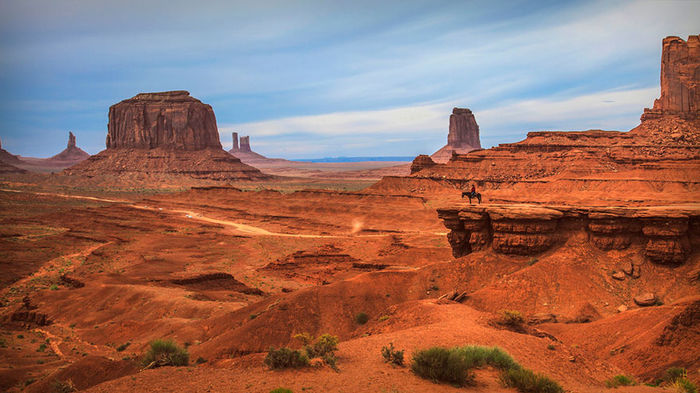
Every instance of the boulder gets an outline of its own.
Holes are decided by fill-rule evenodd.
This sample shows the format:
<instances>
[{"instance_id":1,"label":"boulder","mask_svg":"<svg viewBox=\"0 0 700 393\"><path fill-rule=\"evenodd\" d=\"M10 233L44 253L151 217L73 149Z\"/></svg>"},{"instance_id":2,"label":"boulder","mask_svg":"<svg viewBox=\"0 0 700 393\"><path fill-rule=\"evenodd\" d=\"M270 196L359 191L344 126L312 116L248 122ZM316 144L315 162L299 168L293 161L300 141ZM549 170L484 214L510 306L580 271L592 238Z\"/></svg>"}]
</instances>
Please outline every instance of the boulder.
<instances>
[{"instance_id":1,"label":"boulder","mask_svg":"<svg viewBox=\"0 0 700 393\"><path fill-rule=\"evenodd\" d=\"M653 305L657 304L658 300L654 293L644 293L637 296L633 299L636 304L641 307L653 306Z\"/></svg>"}]
</instances>

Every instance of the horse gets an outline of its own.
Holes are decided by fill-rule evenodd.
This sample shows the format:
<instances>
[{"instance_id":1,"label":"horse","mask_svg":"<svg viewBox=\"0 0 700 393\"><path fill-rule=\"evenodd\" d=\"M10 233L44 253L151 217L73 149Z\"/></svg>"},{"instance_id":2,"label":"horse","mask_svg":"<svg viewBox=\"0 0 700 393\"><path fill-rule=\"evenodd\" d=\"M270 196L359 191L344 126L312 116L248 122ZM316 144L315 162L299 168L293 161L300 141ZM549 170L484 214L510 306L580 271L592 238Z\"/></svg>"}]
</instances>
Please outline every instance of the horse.
<instances>
[{"instance_id":1,"label":"horse","mask_svg":"<svg viewBox=\"0 0 700 393\"><path fill-rule=\"evenodd\" d=\"M479 204L481 203L482 197L481 199L481 194L477 192L473 193L469 191L463 191L462 194L462 200L466 195L469 199L469 203L471 204L472 202L472 198L476 198L477 199Z\"/></svg>"}]
</instances>

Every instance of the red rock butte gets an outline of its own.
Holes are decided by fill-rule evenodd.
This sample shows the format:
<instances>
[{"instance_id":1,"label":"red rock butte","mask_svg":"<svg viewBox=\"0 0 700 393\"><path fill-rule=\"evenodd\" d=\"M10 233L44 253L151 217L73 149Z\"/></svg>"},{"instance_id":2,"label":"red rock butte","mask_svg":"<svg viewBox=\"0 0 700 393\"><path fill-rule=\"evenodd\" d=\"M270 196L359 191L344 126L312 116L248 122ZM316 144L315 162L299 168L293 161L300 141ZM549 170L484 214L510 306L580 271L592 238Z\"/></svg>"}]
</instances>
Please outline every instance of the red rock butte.
<instances>
[{"instance_id":1,"label":"red rock butte","mask_svg":"<svg viewBox=\"0 0 700 393\"><path fill-rule=\"evenodd\" d=\"M215 117L212 107L189 95L188 91L171 91L154 93L142 93L121 102L110 107L109 116L108 133L106 143L107 148L137 148L142 149L163 148L192 151L210 148L221 149Z\"/></svg>"},{"instance_id":2,"label":"red rock butte","mask_svg":"<svg viewBox=\"0 0 700 393\"><path fill-rule=\"evenodd\" d=\"M271 177L244 163L224 151L220 143L216 120L212 107L189 95L188 91L168 91L170 92L142 93L111 106L109 112L108 134L106 141L107 149L66 170L65 174L83 174L92 176L104 174L115 174L119 176L133 174L150 176L159 174L180 175L197 178L217 180L257 180Z\"/></svg>"},{"instance_id":3,"label":"red rock butte","mask_svg":"<svg viewBox=\"0 0 700 393\"><path fill-rule=\"evenodd\" d=\"M453 153L463 154L473 150L481 148L479 133L479 128L472 110L465 108L459 108L455 107L450 115L448 139L447 144L436 152L431 155L432 160L439 163L445 163L450 159Z\"/></svg>"}]
</instances>

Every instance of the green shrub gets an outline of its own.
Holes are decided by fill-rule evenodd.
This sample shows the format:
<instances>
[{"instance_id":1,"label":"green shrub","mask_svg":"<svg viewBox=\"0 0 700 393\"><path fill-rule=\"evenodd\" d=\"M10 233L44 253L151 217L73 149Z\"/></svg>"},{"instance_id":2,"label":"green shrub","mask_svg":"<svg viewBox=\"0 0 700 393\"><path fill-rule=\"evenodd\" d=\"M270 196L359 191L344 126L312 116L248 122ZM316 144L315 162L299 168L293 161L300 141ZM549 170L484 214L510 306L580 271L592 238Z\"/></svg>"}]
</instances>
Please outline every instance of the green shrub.
<instances>
[{"instance_id":1,"label":"green shrub","mask_svg":"<svg viewBox=\"0 0 700 393\"><path fill-rule=\"evenodd\" d=\"M300 333L293 337L301 341L304 350L309 358L323 357L327 354L332 353L337 350L338 338L329 334L324 334L318 337L314 340L312 336L308 333Z\"/></svg>"},{"instance_id":2,"label":"green shrub","mask_svg":"<svg viewBox=\"0 0 700 393\"><path fill-rule=\"evenodd\" d=\"M403 366L404 362L404 350L399 351L394 349L393 343L390 343L388 347L386 346L382 347L381 352L385 362L393 364L399 366Z\"/></svg>"},{"instance_id":3,"label":"green shrub","mask_svg":"<svg viewBox=\"0 0 700 393\"><path fill-rule=\"evenodd\" d=\"M127 343L122 344L116 348L116 351L120 352L125 350L130 344L130 342L125 342Z\"/></svg>"},{"instance_id":4,"label":"green shrub","mask_svg":"<svg viewBox=\"0 0 700 393\"><path fill-rule=\"evenodd\" d=\"M355 315L355 322L358 324L363 325L367 323L369 319L368 315L366 313L362 312L361 312Z\"/></svg>"},{"instance_id":5,"label":"green shrub","mask_svg":"<svg viewBox=\"0 0 700 393\"><path fill-rule=\"evenodd\" d=\"M625 375L617 375L606 381L606 386L610 388L615 388L619 386L632 386L637 384L637 382L632 378Z\"/></svg>"},{"instance_id":6,"label":"green shrub","mask_svg":"<svg viewBox=\"0 0 700 393\"><path fill-rule=\"evenodd\" d=\"M58 290L58 285L54 284L50 285L49 289L53 291L56 290Z\"/></svg>"},{"instance_id":7,"label":"green shrub","mask_svg":"<svg viewBox=\"0 0 700 393\"><path fill-rule=\"evenodd\" d=\"M293 391L289 389L283 388L277 388L272 390L268 393L293 393Z\"/></svg>"},{"instance_id":8,"label":"green shrub","mask_svg":"<svg viewBox=\"0 0 700 393\"><path fill-rule=\"evenodd\" d=\"M462 356L455 351L439 347L435 347L416 352L413 356L411 370L418 376L437 382L444 382L453 384L458 386L462 386L469 383L473 380L473 376L470 372Z\"/></svg>"},{"instance_id":9,"label":"green shrub","mask_svg":"<svg viewBox=\"0 0 700 393\"><path fill-rule=\"evenodd\" d=\"M506 370L501 373L500 379L503 385L507 387L512 387L522 393L562 393L565 391L558 383L543 375L535 373L529 369L519 368Z\"/></svg>"},{"instance_id":10,"label":"green shrub","mask_svg":"<svg viewBox=\"0 0 700 393\"><path fill-rule=\"evenodd\" d=\"M158 339L150 342L150 348L145 355L142 362L146 368L151 368L165 366L186 366L189 362L189 355L187 351L176 344L173 340L167 339Z\"/></svg>"},{"instance_id":11,"label":"green shrub","mask_svg":"<svg viewBox=\"0 0 700 393\"><path fill-rule=\"evenodd\" d=\"M47 347L46 343L44 343L40 344L40 345L36 351L39 352L44 352Z\"/></svg>"},{"instance_id":12,"label":"green shrub","mask_svg":"<svg viewBox=\"0 0 700 393\"><path fill-rule=\"evenodd\" d=\"M270 348L270 349L264 361L265 364L272 369L297 368L307 366L309 365L309 359L307 355L301 351L284 347L278 349Z\"/></svg>"},{"instance_id":13,"label":"green shrub","mask_svg":"<svg viewBox=\"0 0 700 393\"><path fill-rule=\"evenodd\" d=\"M679 367L671 367L666 371L664 379L668 382L674 382L679 379L688 377L687 376L687 372L685 368Z\"/></svg>"},{"instance_id":14,"label":"green shrub","mask_svg":"<svg viewBox=\"0 0 700 393\"><path fill-rule=\"evenodd\" d=\"M698 393L698 389L696 385L688 379L686 377L682 377L675 380L671 385L678 393Z\"/></svg>"},{"instance_id":15,"label":"green shrub","mask_svg":"<svg viewBox=\"0 0 700 393\"><path fill-rule=\"evenodd\" d=\"M469 368L473 368L482 367L488 365L501 370L505 370L522 367L507 353L498 347L470 346L463 347L455 348L455 349L464 359Z\"/></svg>"},{"instance_id":16,"label":"green shrub","mask_svg":"<svg viewBox=\"0 0 700 393\"><path fill-rule=\"evenodd\" d=\"M204 358L200 356L196 359L195 364L199 365L200 364L206 363L207 361L208 360Z\"/></svg>"}]
</instances>

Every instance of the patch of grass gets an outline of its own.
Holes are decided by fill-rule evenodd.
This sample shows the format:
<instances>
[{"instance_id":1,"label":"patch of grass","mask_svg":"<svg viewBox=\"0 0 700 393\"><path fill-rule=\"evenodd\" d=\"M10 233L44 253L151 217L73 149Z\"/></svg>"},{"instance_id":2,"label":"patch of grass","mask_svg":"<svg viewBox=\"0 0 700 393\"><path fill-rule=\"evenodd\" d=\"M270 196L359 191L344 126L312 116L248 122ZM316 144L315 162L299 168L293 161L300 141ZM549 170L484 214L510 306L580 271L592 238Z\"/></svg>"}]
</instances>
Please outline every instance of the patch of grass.
<instances>
[{"instance_id":1,"label":"patch of grass","mask_svg":"<svg viewBox=\"0 0 700 393\"><path fill-rule=\"evenodd\" d=\"M58 285L56 284L51 284L49 288L49 289L53 291L58 290Z\"/></svg>"},{"instance_id":2,"label":"patch of grass","mask_svg":"<svg viewBox=\"0 0 700 393\"><path fill-rule=\"evenodd\" d=\"M538 259L533 257L534 258L530 258L527 263L529 267L530 266L531 266L538 262Z\"/></svg>"},{"instance_id":3,"label":"patch of grass","mask_svg":"<svg viewBox=\"0 0 700 393\"><path fill-rule=\"evenodd\" d=\"M47 347L46 343L44 343L40 344L40 345L36 351L39 352L44 352Z\"/></svg>"},{"instance_id":4,"label":"patch of grass","mask_svg":"<svg viewBox=\"0 0 700 393\"><path fill-rule=\"evenodd\" d=\"M548 350L556 350L556 346L552 344L548 344L547 347Z\"/></svg>"},{"instance_id":5,"label":"patch of grass","mask_svg":"<svg viewBox=\"0 0 700 393\"><path fill-rule=\"evenodd\" d=\"M433 380L435 382L445 382L460 386L474 383L474 376L473 369L488 366L501 370L501 382L507 387L513 387L523 393L563 393L563 390L559 384L545 376L524 368L513 359L508 353L497 347L471 346L448 348L435 347L416 352L413 358L411 368L414 373L424 378Z\"/></svg>"},{"instance_id":6,"label":"patch of grass","mask_svg":"<svg viewBox=\"0 0 700 393\"><path fill-rule=\"evenodd\" d=\"M51 385L52 390L50 391L53 393L69 393L77 391L71 379L65 381L61 381L55 380Z\"/></svg>"},{"instance_id":7,"label":"patch of grass","mask_svg":"<svg viewBox=\"0 0 700 393\"><path fill-rule=\"evenodd\" d=\"M517 369L511 369L503 371L500 377L501 383L507 387L512 387L522 393L563 393L564 389L556 382L544 375L536 373L528 369L521 368Z\"/></svg>"},{"instance_id":8,"label":"patch of grass","mask_svg":"<svg viewBox=\"0 0 700 393\"><path fill-rule=\"evenodd\" d=\"M200 364L206 363L207 361L208 360L200 356L196 359L195 364L199 365Z\"/></svg>"},{"instance_id":9,"label":"patch of grass","mask_svg":"<svg viewBox=\"0 0 700 393\"><path fill-rule=\"evenodd\" d=\"M131 343L130 342L126 342L126 343L119 345L116 349L116 351L121 352L125 350Z\"/></svg>"},{"instance_id":10,"label":"patch of grass","mask_svg":"<svg viewBox=\"0 0 700 393\"><path fill-rule=\"evenodd\" d=\"M382 322L387 320L391 318L389 317L391 316L385 315L378 317L378 321Z\"/></svg>"},{"instance_id":11,"label":"patch of grass","mask_svg":"<svg viewBox=\"0 0 700 393\"><path fill-rule=\"evenodd\" d=\"M363 325L367 323L369 319L368 315L366 313L362 312L356 314L354 319L357 324Z\"/></svg>"},{"instance_id":12,"label":"patch of grass","mask_svg":"<svg viewBox=\"0 0 700 393\"><path fill-rule=\"evenodd\" d=\"M309 364L309 359L307 355L301 351L283 347L278 349L270 348L270 349L264 361L265 364L272 369L296 368L308 366Z\"/></svg>"},{"instance_id":13,"label":"patch of grass","mask_svg":"<svg viewBox=\"0 0 700 393\"><path fill-rule=\"evenodd\" d=\"M268 393L293 393L293 391L289 389L283 388L277 388L272 390Z\"/></svg>"},{"instance_id":14,"label":"patch of grass","mask_svg":"<svg viewBox=\"0 0 700 393\"><path fill-rule=\"evenodd\" d=\"M607 387L611 388L615 388L621 386L632 386L637 385L637 382L632 378L625 375L620 374L613 377L605 382Z\"/></svg>"},{"instance_id":15,"label":"patch of grass","mask_svg":"<svg viewBox=\"0 0 700 393\"><path fill-rule=\"evenodd\" d=\"M150 368L166 366L186 366L189 362L189 355L187 351L176 344L173 340L167 339L158 339L150 342L150 348L145 355L142 361L145 368Z\"/></svg>"},{"instance_id":16,"label":"patch of grass","mask_svg":"<svg viewBox=\"0 0 700 393\"><path fill-rule=\"evenodd\" d=\"M464 359L455 351L439 347L434 347L416 352L413 356L411 367L412 372L421 377L436 382L444 382L459 386L463 386L469 383L473 380L473 376L470 372Z\"/></svg>"},{"instance_id":17,"label":"patch of grass","mask_svg":"<svg viewBox=\"0 0 700 393\"><path fill-rule=\"evenodd\" d=\"M395 350L392 342L388 346L382 347L381 352L385 362L390 363L397 366L404 366L404 350Z\"/></svg>"}]
</instances>

